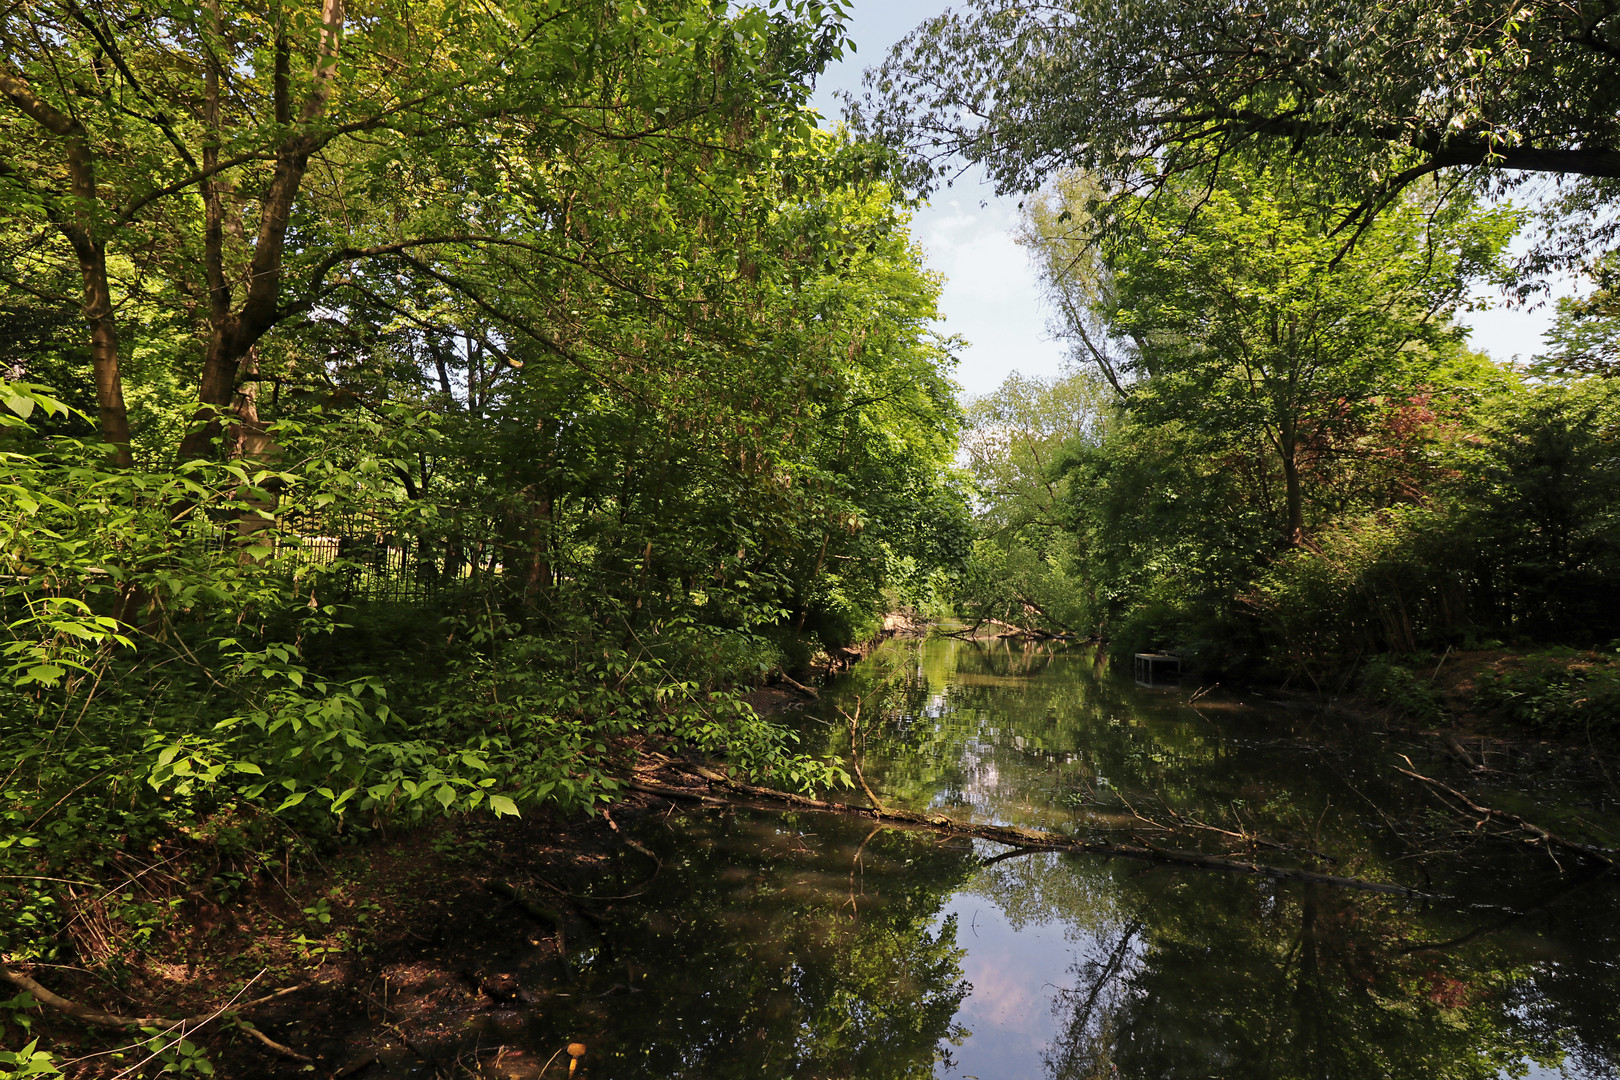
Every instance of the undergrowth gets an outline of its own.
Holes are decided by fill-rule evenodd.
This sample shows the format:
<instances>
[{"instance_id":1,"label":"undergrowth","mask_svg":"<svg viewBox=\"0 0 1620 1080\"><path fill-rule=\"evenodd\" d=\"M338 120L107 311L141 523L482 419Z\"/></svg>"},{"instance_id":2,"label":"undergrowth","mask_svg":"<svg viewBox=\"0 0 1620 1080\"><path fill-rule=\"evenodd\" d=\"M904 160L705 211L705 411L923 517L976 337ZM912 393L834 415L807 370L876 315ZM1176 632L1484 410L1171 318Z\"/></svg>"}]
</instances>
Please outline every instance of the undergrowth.
<instances>
[{"instance_id":1,"label":"undergrowth","mask_svg":"<svg viewBox=\"0 0 1620 1080\"><path fill-rule=\"evenodd\" d=\"M1481 673L1476 682L1474 701L1478 709L1537 732L1563 736L1576 735L1610 742L1620 738L1620 658L1614 649L1601 653L1561 649L1528 654L1519 664L1500 664Z\"/></svg>"},{"instance_id":2,"label":"undergrowth","mask_svg":"<svg viewBox=\"0 0 1620 1080\"><path fill-rule=\"evenodd\" d=\"M155 957L183 958L196 927L293 875L323 850L438 815L515 815L541 804L580 814L611 798L638 748L649 744L723 756L751 777L806 790L848 782L838 766L796 753L793 734L753 713L740 690L783 659L781 649L747 620L709 626L680 611L650 616L637 604L558 584L540 605L501 594L499 574L406 607L347 602L346 586L368 570L352 558L310 563L284 523L299 513L362 512L381 529L432 530L433 507L393 491L383 429L360 458L309 458L299 470L196 463L167 473L109 467L103 446L66 439L29 442L28 415L62 408L42 391L11 383L0 418L0 771L0 965L59 965L125 990ZM14 996L0 1020L7 1025L0 1076L51 1075L58 1060L29 1034L38 1003ZM332 928L330 898L309 917L298 961L317 964L332 950L357 949L364 935L352 917ZM212 1065L188 1040L167 1040L147 1055L167 1072L207 1074Z\"/></svg>"}]
</instances>

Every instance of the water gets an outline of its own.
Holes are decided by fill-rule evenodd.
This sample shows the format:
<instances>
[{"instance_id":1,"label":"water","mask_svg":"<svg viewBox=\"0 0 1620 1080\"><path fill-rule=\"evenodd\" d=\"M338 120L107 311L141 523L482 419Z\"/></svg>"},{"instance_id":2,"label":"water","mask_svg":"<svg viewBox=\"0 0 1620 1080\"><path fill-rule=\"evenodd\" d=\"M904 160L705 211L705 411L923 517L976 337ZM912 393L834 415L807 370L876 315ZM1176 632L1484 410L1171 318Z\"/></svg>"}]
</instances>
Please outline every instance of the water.
<instances>
[{"instance_id":1,"label":"water","mask_svg":"<svg viewBox=\"0 0 1620 1080\"><path fill-rule=\"evenodd\" d=\"M1187 706L1188 691L1143 690L1098 668L1090 651L941 640L890 643L831 691L805 737L848 760L852 738L869 782L887 802L972 819L1217 853L1415 886L1440 899L1410 899L1310 883L1065 853L1010 854L1002 847L828 815L701 809L650 818L637 835L665 864L645 894L604 905L600 937L574 956L571 983L534 989L536 1007L483 1034L484 1042L530 1047L485 1072L531 1077L552 1048L575 1039L589 1046L584 1075L595 1078L1129 1078L1612 1077L1620 1074L1620 915L1614 876L1594 879L1545 854L1481 836L1395 765L1464 785L1478 801L1527 815L1559 831L1614 843L1610 794L1559 751L1529 750L1493 783L1459 775L1423 737L1226 700ZM1278 847L1249 847L1228 833L1259 835ZM860 700L861 725L853 733L843 717ZM615 896L631 867L598 890Z\"/></svg>"}]
</instances>

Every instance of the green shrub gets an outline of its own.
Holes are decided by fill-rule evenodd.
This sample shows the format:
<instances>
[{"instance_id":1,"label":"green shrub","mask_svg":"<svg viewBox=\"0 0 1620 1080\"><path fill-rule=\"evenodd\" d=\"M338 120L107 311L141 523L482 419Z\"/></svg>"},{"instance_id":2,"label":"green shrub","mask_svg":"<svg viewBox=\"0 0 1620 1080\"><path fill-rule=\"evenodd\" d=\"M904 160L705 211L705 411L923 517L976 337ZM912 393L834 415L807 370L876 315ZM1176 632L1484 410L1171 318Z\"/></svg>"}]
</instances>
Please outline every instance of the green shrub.
<instances>
[{"instance_id":1,"label":"green shrub","mask_svg":"<svg viewBox=\"0 0 1620 1080\"><path fill-rule=\"evenodd\" d=\"M1443 718L1444 713L1439 696L1426 676L1403 665L1394 657L1384 656L1373 659L1365 666L1358 680L1358 688L1364 698L1395 716L1407 718L1424 723L1436 723Z\"/></svg>"},{"instance_id":2,"label":"green shrub","mask_svg":"<svg viewBox=\"0 0 1620 1080\"><path fill-rule=\"evenodd\" d=\"M1265 625L1269 636L1285 656L1322 662L1387 652L1411 653L1453 641L1468 630L1466 558L1460 549L1451 506L1399 505L1340 521L1316 534L1310 545L1291 549L1268 566L1244 600Z\"/></svg>"},{"instance_id":3,"label":"green shrub","mask_svg":"<svg viewBox=\"0 0 1620 1080\"><path fill-rule=\"evenodd\" d=\"M1558 650L1526 656L1524 666L1484 671L1475 683L1474 700L1475 707L1531 729L1551 734L1581 733L1610 739L1620 736L1620 660L1592 654Z\"/></svg>"}]
</instances>

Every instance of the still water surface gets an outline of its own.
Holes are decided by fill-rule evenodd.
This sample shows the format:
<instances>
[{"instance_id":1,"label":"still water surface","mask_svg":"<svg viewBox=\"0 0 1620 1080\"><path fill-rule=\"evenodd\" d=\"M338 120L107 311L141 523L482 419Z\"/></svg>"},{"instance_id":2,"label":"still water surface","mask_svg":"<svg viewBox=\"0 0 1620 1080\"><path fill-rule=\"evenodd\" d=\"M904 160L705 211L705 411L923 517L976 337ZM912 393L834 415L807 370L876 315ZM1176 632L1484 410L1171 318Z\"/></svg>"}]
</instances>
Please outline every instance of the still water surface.
<instances>
[{"instance_id":1,"label":"still water surface","mask_svg":"<svg viewBox=\"0 0 1620 1080\"><path fill-rule=\"evenodd\" d=\"M1620 905L1614 876L1591 879L1545 854L1480 837L1393 766L1406 763L1564 832L1614 844L1612 792L1573 776L1562 753L1530 750L1487 777L1467 776L1423 737L1229 699L1188 705L1189 691L1143 690L1097 666L1093 652L940 639L890 642L833 688L804 726L806 744L849 756L852 732L836 710L862 705L857 743L868 782L889 802L970 819L1217 852L1242 848L1227 832L1258 834L1283 847L1249 849L1259 860L1411 885L1442 898L1418 900L1305 883L1090 856L1008 853L996 845L888 829L828 815L689 809L645 822L638 837L665 860L656 889L615 907L600 944L574 957L576 977L524 1026L536 1046L585 1039L591 1078L979 1078L1451 1078L1620 1076Z\"/></svg>"}]
</instances>

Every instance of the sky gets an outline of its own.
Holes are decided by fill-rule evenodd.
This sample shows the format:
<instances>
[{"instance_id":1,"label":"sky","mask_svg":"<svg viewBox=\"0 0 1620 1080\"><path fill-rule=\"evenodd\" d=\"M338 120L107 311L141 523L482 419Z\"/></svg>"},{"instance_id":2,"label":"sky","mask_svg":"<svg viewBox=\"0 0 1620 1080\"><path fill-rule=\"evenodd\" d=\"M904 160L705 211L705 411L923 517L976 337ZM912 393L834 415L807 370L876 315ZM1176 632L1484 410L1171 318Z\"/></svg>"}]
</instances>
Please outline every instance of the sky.
<instances>
[{"instance_id":1,"label":"sky","mask_svg":"<svg viewBox=\"0 0 1620 1080\"><path fill-rule=\"evenodd\" d=\"M1048 332L1049 312L1041 305L1039 280L1026 252L1013 239L1018 218L1017 197L997 197L981 176L970 174L934 194L932 202L916 214L911 227L931 267L946 278L939 306L945 318L941 330L967 339L955 377L967 398L993 391L1013 369L1028 375L1052 376L1063 372L1068 349ZM834 95L838 90L859 94L863 69L880 63L892 45L919 23L953 5L941 0L855 0L849 26L857 51L828 69L818 83L812 103L830 123L842 117L843 105ZM1490 309L1468 314L1461 321L1473 328L1471 344L1501 360L1533 355L1551 318L1550 304L1533 311ZM1477 300L1493 305L1497 298L1483 291L1476 294Z\"/></svg>"}]
</instances>

